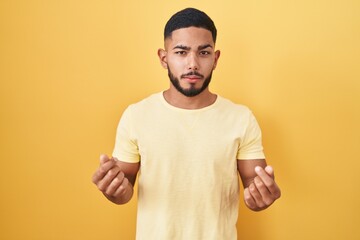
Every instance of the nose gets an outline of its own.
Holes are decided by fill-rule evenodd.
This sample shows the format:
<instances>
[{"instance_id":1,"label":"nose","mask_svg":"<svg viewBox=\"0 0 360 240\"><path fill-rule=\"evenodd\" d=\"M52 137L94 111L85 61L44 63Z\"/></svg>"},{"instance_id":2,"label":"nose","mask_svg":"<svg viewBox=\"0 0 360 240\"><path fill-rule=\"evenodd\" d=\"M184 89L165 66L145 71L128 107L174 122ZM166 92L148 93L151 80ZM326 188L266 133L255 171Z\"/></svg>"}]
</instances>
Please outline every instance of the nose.
<instances>
[{"instance_id":1,"label":"nose","mask_svg":"<svg viewBox=\"0 0 360 240\"><path fill-rule=\"evenodd\" d=\"M196 54L193 53L188 55L188 70L190 70L195 71L199 69L199 65L198 58Z\"/></svg>"}]
</instances>

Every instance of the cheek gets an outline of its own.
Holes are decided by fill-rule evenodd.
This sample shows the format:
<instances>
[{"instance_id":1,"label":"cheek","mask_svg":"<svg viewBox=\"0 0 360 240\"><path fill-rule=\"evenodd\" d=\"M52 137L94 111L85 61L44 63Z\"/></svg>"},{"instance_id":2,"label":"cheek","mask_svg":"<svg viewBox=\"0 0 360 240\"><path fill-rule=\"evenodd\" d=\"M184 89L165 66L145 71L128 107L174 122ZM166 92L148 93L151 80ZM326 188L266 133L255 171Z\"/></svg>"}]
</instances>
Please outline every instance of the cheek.
<instances>
[{"instance_id":1,"label":"cheek","mask_svg":"<svg viewBox=\"0 0 360 240\"><path fill-rule=\"evenodd\" d=\"M175 76L183 74L183 64L179 61L168 61L168 69L169 67L171 71Z\"/></svg>"},{"instance_id":2,"label":"cheek","mask_svg":"<svg viewBox=\"0 0 360 240\"><path fill-rule=\"evenodd\" d=\"M212 61L209 61L204 64L204 68L203 68L206 72L210 73L213 69L214 71L215 65L215 61L211 60Z\"/></svg>"}]
</instances>

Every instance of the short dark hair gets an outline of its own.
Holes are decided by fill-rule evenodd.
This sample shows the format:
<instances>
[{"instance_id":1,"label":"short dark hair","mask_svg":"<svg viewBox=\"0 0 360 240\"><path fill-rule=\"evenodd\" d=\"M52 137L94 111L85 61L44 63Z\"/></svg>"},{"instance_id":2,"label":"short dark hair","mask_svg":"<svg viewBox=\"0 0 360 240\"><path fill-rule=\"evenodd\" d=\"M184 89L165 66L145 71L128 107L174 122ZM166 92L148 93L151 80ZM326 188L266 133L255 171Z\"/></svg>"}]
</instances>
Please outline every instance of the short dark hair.
<instances>
[{"instance_id":1,"label":"short dark hair","mask_svg":"<svg viewBox=\"0 0 360 240\"><path fill-rule=\"evenodd\" d=\"M206 29L210 31L212 35L214 43L216 42L217 30L214 23L210 17L205 13L197 9L193 8L186 8L174 14L168 21L165 26L164 33L164 39L171 37L172 32L178 29L190 27L197 27Z\"/></svg>"}]
</instances>

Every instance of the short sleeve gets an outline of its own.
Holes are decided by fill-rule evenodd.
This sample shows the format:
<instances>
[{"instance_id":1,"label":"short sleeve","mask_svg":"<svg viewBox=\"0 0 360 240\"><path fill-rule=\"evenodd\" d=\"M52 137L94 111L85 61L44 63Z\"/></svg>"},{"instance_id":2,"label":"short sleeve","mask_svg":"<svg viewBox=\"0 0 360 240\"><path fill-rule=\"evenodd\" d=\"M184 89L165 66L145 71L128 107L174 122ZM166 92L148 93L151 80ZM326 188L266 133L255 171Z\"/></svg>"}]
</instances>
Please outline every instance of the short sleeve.
<instances>
[{"instance_id":1,"label":"short sleeve","mask_svg":"<svg viewBox=\"0 0 360 240\"><path fill-rule=\"evenodd\" d=\"M246 125L245 126L244 134L241 139L238 151L237 158L239 160L263 159L265 159L265 156L263 151L261 130L254 116L250 111L249 113L248 120Z\"/></svg>"},{"instance_id":2,"label":"short sleeve","mask_svg":"<svg viewBox=\"0 0 360 240\"><path fill-rule=\"evenodd\" d=\"M124 162L135 163L140 162L140 156L138 147L137 142L133 134L133 128L132 126L133 122L131 118L131 106L129 106L124 112L119 122L116 135L115 146L113 152L113 156L119 160Z\"/></svg>"}]
</instances>

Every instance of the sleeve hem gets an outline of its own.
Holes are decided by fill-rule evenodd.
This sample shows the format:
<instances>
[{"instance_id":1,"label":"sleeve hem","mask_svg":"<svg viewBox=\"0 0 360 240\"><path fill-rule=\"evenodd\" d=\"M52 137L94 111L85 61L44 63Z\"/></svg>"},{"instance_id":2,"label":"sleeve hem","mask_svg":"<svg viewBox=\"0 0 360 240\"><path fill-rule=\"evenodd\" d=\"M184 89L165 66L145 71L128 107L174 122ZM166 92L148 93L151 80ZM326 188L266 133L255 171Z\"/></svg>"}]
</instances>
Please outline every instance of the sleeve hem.
<instances>
[{"instance_id":1,"label":"sleeve hem","mask_svg":"<svg viewBox=\"0 0 360 240\"><path fill-rule=\"evenodd\" d=\"M237 157L237 160L252 160L265 159L265 155L263 154L253 154L255 155L251 155L241 156L241 155Z\"/></svg>"}]
</instances>

